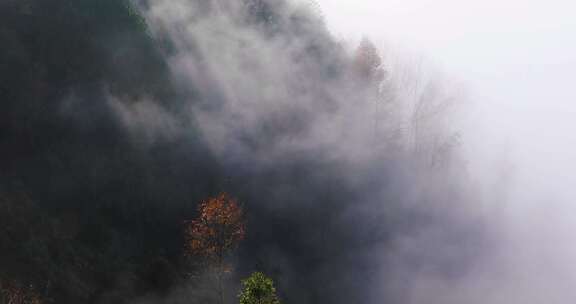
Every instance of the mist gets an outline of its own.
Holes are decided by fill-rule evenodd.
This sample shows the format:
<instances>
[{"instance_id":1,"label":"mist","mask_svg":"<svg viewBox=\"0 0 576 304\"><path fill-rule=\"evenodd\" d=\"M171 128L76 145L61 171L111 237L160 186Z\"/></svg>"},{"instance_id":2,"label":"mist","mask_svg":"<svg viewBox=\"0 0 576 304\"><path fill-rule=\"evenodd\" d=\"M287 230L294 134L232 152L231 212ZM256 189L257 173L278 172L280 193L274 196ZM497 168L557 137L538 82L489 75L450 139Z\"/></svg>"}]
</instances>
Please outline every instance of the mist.
<instances>
[{"instance_id":1,"label":"mist","mask_svg":"<svg viewBox=\"0 0 576 304\"><path fill-rule=\"evenodd\" d=\"M464 278L454 281L414 280L412 285L413 295L409 303L472 303L488 301L498 303L571 303L575 293L569 289L575 281L573 234L574 229L572 184L574 180L574 137L571 131L575 127L570 118L574 112L574 95L570 85L572 71L575 67L574 45L568 37L574 36L574 24L569 12L574 9L570 1L528 2L507 1L503 2L485 1L481 3L446 1L362 1L354 4L343 1L324 0L319 2L331 31L343 41L355 41L366 34L379 44L414 61L423 61L441 68L451 78L460 80L468 98L465 153L475 180L483 185L488 193L497 193L498 200L490 199L476 210L485 214L494 242L483 255L484 259Z\"/></svg>"},{"instance_id":2,"label":"mist","mask_svg":"<svg viewBox=\"0 0 576 304\"><path fill-rule=\"evenodd\" d=\"M208 17L195 15L196 8L187 3L157 1L148 9L146 15L155 34L168 36L179 45L169 61L175 74L183 84L202 82L200 101L190 107L189 114L197 121L210 147L227 169L235 193L250 193L245 199L248 205L259 200L254 193L267 198L263 207L271 213L260 216L273 218L272 222L260 219L252 227L258 235L260 229L270 229L285 221L296 225L282 223L276 229L297 238L293 242L305 242L294 249L284 248L286 240L273 240L274 231L261 237L260 243L249 243L244 259L259 255L257 264L267 265L264 269L277 274L279 288L291 291L290 299L337 303L350 301L379 302L387 299L401 301L406 291L403 282L422 272L440 276L460 276L484 241L478 217L469 213L470 203L474 199L466 188L465 174L451 163L461 161L450 153L457 149L457 118L451 115L456 113L462 97L456 85L434 79L428 74L413 70L409 64L391 58L379 67L388 76L382 83L371 83L325 69L346 68L347 49L327 39L320 18L302 22L310 13L305 6L280 8L279 23L297 31L271 33L243 24L243 6L219 1L217 13ZM293 250L301 246L312 250L303 255ZM322 57L315 57L309 48L317 48ZM435 176L441 176L451 182L435 182ZM320 227L322 217L328 218L328 226ZM387 99L381 99L378 90L386 91ZM422 227L410 227L412 221L421 222ZM323 286L320 290L307 291L311 286ZM313 200L330 201L332 205L324 205ZM447 117L454 117L449 127L445 122ZM326 281L326 274L339 277ZM449 253L443 246L454 246ZM239 184L235 179L250 180ZM357 226L356 221L363 221L365 225ZM346 206L351 199L355 206ZM307 52L311 58L301 58ZM310 265L302 269L298 264Z\"/></svg>"},{"instance_id":3,"label":"mist","mask_svg":"<svg viewBox=\"0 0 576 304\"><path fill-rule=\"evenodd\" d=\"M7 2L0 5L0 18L6 20L0 38L8 47L1 51L2 65L1 162L0 208L3 228L0 234L0 285L2 301L22 290L47 303L235 303L241 279L258 270L273 278L282 303L447 303L568 301L569 295L554 278L561 274L567 283L572 277L560 261L570 261L570 246L540 250L541 238L566 240L570 219L559 220L549 227L541 216L539 200L549 201L548 192L534 187L526 193L522 165L497 136L498 124L485 127L486 109L476 106L481 100L464 77L455 76L437 63L373 35L378 29L366 34L369 39L341 37L338 32L347 22L334 23L335 11L305 1L231 0L51 1ZM237 198L246 214L246 237L225 260L231 265L221 300L215 295L210 270L199 266L199 258L185 255L184 225L198 215L198 202L225 191Z\"/></svg>"}]
</instances>

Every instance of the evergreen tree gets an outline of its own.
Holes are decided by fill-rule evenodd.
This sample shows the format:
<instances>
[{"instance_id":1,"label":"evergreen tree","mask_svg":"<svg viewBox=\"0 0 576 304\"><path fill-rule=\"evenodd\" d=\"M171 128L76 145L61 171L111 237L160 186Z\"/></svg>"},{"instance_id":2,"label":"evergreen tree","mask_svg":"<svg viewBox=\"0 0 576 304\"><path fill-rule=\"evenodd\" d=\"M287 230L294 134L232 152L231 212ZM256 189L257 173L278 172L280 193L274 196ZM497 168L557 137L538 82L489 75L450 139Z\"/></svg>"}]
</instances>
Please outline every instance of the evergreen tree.
<instances>
[{"instance_id":1,"label":"evergreen tree","mask_svg":"<svg viewBox=\"0 0 576 304\"><path fill-rule=\"evenodd\" d=\"M239 300L240 304L281 304L276 294L276 290L274 286L273 280L260 272L255 272L250 276L246 279L242 281L243 288L239 295Z\"/></svg>"}]
</instances>

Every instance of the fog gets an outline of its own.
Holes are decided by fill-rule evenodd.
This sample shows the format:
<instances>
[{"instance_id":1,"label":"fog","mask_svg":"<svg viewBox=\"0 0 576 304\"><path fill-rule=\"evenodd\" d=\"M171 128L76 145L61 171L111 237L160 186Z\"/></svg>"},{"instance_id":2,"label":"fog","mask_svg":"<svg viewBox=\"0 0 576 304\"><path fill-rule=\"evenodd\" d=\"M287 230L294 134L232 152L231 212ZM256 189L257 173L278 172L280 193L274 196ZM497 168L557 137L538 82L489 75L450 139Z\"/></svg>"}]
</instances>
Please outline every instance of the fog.
<instances>
[{"instance_id":1,"label":"fog","mask_svg":"<svg viewBox=\"0 0 576 304\"><path fill-rule=\"evenodd\" d=\"M573 118L576 113L576 94L573 87L573 74L576 69L576 22L573 13L576 6L570 1L431 1L421 0L399 1L355 1L319 0L325 19L334 34L344 41L353 42L365 35L376 41L385 53L390 52L431 64L465 85L468 98L467 153L475 180L482 180L488 192L503 191L506 199L479 211L488 213L495 220L488 224L495 227L494 234L499 240L491 249L489 261L481 265L464 280L444 286L428 282L413 282L413 303L478 303L488 301L495 303L572 303L576 296L572 287L576 282L576 248L574 244L576 224L573 184L576 179L576 123Z\"/></svg>"},{"instance_id":2,"label":"fog","mask_svg":"<svg viewBox=\"0 0 576 304\"><path fill-rule=\"evenodd\" d=\"M573 303L575 248L570 240L574 221L570 198L574 156L570 78L572 69L569 6L532 2L346 1L222 0L54 1L0 1L1 76L0 155L0 304L15 298L34 298L42 303L236 303L241 279L259 270L274 280L281 303L439 303ZM190 250L187 225L199 215L198 203L223 191L238 199L246 217L246 238L224 256L227 275L215 285L210 257Z\"/></svg>"},{"instance_id":3,"label":"fog","mask_svg":"<svg viewBox=\"0 0 576 304\"><path fill-rule=\"evenodd\" d=\"M367 303L419 301L419 297L428 298L429 281L439 291L475 271L491 238L487 238L484 214L475 213L488 197L501 198L491 193L483 194L465 172L459 143L465 97L459 83L428 64L399 53L384 55L382 66L371 66L366 76L334 72L342 68L356 70L345 62L346 56L354 57L353 49L331 41L319 20L310 17L306 6L269 1L261 5L272 8L277 23L245 26L245 6L232 1L212 1L217 10L211 12L204 3L195 4L185 1L156 1L145 11L153 36L168 38L176 46L168 59L174 78L183 87L199 83L198 91L186 94L187 110L180 113L197 122L202 135L229 177L229 190L241 195L261 218L251 222L252 232L260 242L248 241L241 256L241 269L254 264L275 275L286 299L307 303L328 303L360 302ZM374 68L382 68L383 79L374 78ZM155 130L155 125L142 125Z\"/></svg>"}]
</instances>

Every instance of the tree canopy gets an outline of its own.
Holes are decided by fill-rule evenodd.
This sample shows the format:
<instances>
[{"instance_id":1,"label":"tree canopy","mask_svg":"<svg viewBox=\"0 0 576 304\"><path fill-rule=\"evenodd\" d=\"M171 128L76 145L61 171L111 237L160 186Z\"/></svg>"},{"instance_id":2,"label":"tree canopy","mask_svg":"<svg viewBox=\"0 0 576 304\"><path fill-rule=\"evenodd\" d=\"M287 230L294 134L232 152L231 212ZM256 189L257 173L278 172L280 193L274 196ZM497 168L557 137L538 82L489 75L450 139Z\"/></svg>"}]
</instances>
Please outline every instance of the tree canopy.
<instances>
[{"instance_id":1,"label":"tree canopy","mask_svg":"<svg viewBox=\"0 0 576 304\"><path fill-rule=\"evenodd\" d=\"M242 290L239 295L239 304L281 304L276 294L276 290L273 283L272 279L260 272L255 272L247 278L242 281Z\"/></svg>"}]
</instances>

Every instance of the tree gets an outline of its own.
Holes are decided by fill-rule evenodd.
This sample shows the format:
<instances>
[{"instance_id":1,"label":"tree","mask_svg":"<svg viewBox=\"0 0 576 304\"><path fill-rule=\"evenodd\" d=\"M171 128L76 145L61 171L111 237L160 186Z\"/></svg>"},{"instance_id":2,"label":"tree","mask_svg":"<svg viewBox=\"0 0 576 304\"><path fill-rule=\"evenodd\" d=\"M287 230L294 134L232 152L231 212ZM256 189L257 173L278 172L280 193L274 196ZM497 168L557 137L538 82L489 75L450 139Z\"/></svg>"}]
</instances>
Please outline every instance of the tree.
<instances>
[{"instance_id":1,"label":"tree","mask_svg":"<svg viewBox=\"0 0 576 304\"><path fill-rule=\"evenodd\" d=\"M23 288L18 286L14 284L8 284L0 282L0 303L11 304L41 304L42 302L39 296L32 287Z\"/></svg>"},{"instance_id":2,"label":"tree","mask_svg":"<svg viewBox=\"0 0 576 304\"><path fill-rule=\"evenodd\" d=\"M218 283L218 294L220 299L220 303L223 303L223 295L222 284L223 276L228 270L224 262L226 256L245 236L245 227L242 208L238 204L237 200L231 197L226 193L222 193L217 196L209 198L201 202L198 208L199 214L198 218L189 222L186 228L187 248L187 254L206 258L214 267Z\"/></svg>"},{"instance_id":3,"label":"tree","mask_svg":"<svg viewBox=\"0 0 576 304\"><path fill-rule=\"evenodd\" d=\"M240 304L281 304L276 294L276 290L272 279L267 277L263 273L259 272L255 272L246 279L242 281L242 290L239 295L239 300Z\"/></svg>"},{"instance_id":4,"label":"tree","mask_svg":"<svg viewBox=\"0 0 576 304\"><path fill-rule=\"evenodd\" d=\"M372 42L365 37L360 43L359 47L356 51L354 59L354 66L358 75L366 80L377 82L381 81L383 78L382 64L382 60L378 50Z\"/></svg>"}]
</instances>

